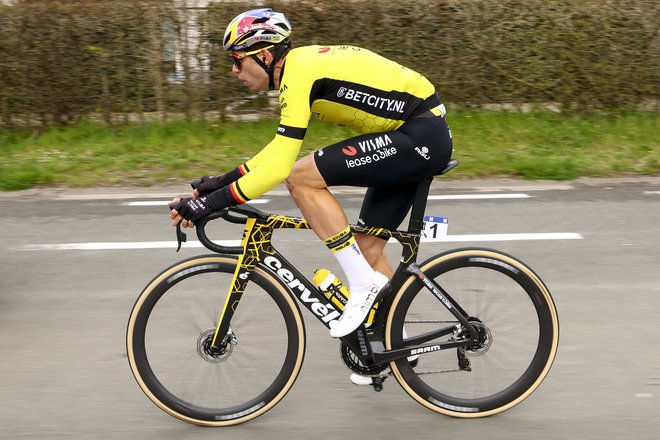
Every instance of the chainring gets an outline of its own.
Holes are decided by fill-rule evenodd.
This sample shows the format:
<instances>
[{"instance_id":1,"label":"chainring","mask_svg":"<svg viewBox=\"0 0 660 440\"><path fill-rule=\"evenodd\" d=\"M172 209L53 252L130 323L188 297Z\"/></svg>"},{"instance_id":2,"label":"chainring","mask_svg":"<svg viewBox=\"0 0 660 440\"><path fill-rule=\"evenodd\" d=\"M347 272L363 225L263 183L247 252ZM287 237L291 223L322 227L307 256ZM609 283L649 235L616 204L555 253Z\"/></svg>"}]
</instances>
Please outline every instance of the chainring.
<instances>
[{"instance_id":1,"label":"chainring","mask_svg":"<svg viewBox=\"0 0 660 440\"><path fill-rule=\"evenodd\" d=\"M340 350L342 359L349 369L358 374L365 376L376 376L389 367L387 363L369 366L364 365L357 355L345 343L341 342L340 345Z\"/></svg>"}]
</instances>

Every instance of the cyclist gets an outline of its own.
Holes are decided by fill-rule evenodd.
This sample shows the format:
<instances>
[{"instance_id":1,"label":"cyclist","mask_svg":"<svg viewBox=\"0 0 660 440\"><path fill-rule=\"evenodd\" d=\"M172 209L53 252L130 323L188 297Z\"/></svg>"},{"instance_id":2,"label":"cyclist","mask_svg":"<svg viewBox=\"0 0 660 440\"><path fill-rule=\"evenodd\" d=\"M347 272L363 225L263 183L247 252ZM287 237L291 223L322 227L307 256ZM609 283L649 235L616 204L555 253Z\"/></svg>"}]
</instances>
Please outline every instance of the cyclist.
<instances>
[{"instance_id":1,"label":"cyclist","mask_svg":"<svg viewBox=\"0 0 660 440\"><path fill-rule=\"evenodd\" d=\"M170 205L173 223L189 227L213 211L258 197L284 181L293 199L317 236L331 249L346 275L351 294L340 320L329 330L332 337L341 337L352 332L364 321L380 290L387 282L393 271L383 251L387 241L376 237L351 233L346 215L327 187L338 185L367 187L358 223L372 227L397 228L409 211L418 181L442 170L450 160L452 148L451 134L445 119L445 110L432 84L420 74L365 49L351 46L311 46L292 48L290 23L283 14L267 9L246 11L230 22L224 35L224 48L233 59L232 73L252 92L280 89L281 120L274 139L250 160L224 175L204 178L190 198L174 199ZM310 117L355 129L360 135L323 148L296 161Z\"/></svg>"}]
</instances>

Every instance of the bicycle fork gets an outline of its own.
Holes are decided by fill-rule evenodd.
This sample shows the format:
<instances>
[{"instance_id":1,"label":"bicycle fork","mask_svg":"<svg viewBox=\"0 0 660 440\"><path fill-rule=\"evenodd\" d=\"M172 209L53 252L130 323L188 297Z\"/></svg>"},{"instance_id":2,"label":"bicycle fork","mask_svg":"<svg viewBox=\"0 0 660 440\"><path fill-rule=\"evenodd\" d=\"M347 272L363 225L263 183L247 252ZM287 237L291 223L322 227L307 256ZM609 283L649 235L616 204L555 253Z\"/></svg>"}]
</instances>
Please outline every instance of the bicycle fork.
<instances>
[{"instance_id":1,"label":"bicycle fork","mask_svg":"<svg viewBox=\"0 0 660 440\"><path fill-rule=\"evenodd\" d=\"M240 301L241 296L246 289L251 273L258 261L258 256L248 252L247 246L250 241L254 228L256 222L256 218L248 218L245 228L241 244L243 248L243 252L239 255L238 260L227 296L219 317L217 327L211 343L211 349L222 351L229 341L227 337L230 330L230 323L234 313Z\"/></svg>"}]
</instances>

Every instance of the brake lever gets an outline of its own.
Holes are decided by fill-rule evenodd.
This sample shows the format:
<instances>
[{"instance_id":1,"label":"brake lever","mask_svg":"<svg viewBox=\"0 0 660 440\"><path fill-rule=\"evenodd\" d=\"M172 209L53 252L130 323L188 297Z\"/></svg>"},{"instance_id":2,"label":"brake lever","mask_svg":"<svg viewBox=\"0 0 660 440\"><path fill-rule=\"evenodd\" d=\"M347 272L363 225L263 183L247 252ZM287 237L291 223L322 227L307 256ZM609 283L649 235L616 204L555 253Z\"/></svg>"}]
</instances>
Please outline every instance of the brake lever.
<instances>
[{"instance_id":1,"label":"brake lever","mask_svg":"<svg viewBox=\"0 0 660 440\"><path fill-rule=\"evenodd\" d=\"M181 229L181 225L180 223L176 225L177 248L176 252L179 252L183 243L187 242L187 236Z\"/></svg>"}]
</instances>

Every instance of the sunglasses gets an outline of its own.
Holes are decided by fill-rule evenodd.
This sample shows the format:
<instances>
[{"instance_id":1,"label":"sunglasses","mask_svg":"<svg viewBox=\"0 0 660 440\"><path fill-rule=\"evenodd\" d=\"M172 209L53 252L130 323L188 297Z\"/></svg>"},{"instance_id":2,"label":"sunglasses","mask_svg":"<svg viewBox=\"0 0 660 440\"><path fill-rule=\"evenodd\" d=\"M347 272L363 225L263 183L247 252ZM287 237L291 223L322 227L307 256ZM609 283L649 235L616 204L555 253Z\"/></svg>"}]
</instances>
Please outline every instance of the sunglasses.
<instances>
[{"instance_id":1,"label":"sunglasses","mask_svg":"<svg viewBox=\"0 0 660 440\"><path fill-rule=\"evenodd\" d=\"M229 55L232 59L235 66L239 69L241 69L241 60L246 57L249 56L257 54L263 50L271 49L275 45L271 45L260 49L248 52L244 52L239 54L234 53L230 53Z\"/></svg>"}]
</instances>

